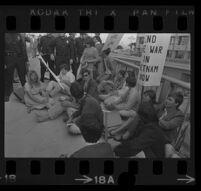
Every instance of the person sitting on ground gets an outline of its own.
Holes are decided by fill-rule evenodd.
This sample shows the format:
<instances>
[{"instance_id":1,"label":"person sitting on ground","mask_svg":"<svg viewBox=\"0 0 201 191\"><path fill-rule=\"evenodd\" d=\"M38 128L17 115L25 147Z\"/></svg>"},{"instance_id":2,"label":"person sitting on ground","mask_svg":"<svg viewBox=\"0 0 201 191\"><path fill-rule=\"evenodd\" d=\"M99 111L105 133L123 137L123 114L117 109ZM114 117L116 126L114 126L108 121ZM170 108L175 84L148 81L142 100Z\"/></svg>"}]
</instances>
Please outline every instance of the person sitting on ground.
<instances>
[{"instance_id":1,"label":"person sitting on ground","mask_svg":"<svg viewBox=\"0 0 201 191\"><path fill-rule=\"evenodd\" d=\"M183 102L183 96L180 92L176 92L169 95L168 96L165 101L164 106L165 108L163 109L162 107L163 112L159 119L159 125L161 129L162 129L170 143L172 143L175 141L177 133L178 128L181 126L184 120L184 114L179 108L179 107Z\"/></svg>"},{"instance_id":2,"label":"person sitting on ground","mask_svg":"<svg viewBox=\"0 0 201 191\"><path fill-rule=\"evenodd\" d=\"M128 76L126 80L126 86L128 86L128 89L126 93L118 99L111 102L110 103L104 102L106 107L106 109L111 110L118 110L121 116L124 117L128 118L134 116L135 116L136 113L138 109L140 102L140 95L138 89L138 88L136 85L136 78L133 76Z\"/></svg>"},{"instance_id":3,"label":"person sitting on ground","mask_svg":"<svg viewBox=\"0 0 201 191\"><path fill-rule=\"evenodd\" d=\"M135 128L132 127L135 126L136 123L138 123L138 116L135 116L138 114L132 116L118 128L110 128L109 131L110 134L115 140L120 141L128 139L132 136L135 129ZM144 102L139 105L138 112L144 113L141 116L142 119L144 117L145 119L151 117L154 119L154 118L157 114L156 112L155 105L157 105L156 100L156 94L154 90L148 90L144 92L142 101ZM144 112L143 110L149 111L149 113ZM133 125L130 125L131 124Z\"/></svg>"},{"instance_id":4,"label":"person sitting on ground","mask_svg":"<svg viewBox=\"0 0 201 191\"><path fill-rule=\"evenodd\" d=\"M113 72L112 63L111 59L109 55L111 51L109 47L108 49L104 50L102 55L103 59L103 67L104 71L98 76L96 80L98 84L99 82L100 84L100 82L112 79L113 75Z\"/></svg>"},{"instance_id":5,"label":"person sitting on ground","mask_svg":"<svg viewBox=\"0 0 201 191\"><path fill-rule=\"evenodd\" d=\"M97 100L99 101L99 96L97 84L95 80L91 78L90 71L87 69L83 69L82 72L82 78L77 81L81 84L82 88L83 86L84 92L85 92L93 97Z\"/></svg>"},{"instance_id":6,"label":"person sitting on ground","mask_svg":"<svg viewBox=\"0 0 201 191\"><path fill-rule=\"evenodd\" d=\"M114 158L115 156L110 144L105 142L102 138L104 127L102 123L99 123L101 122L97 120L96 115L87 113L83 113L83 114L80 119L80 124L79 128L83 137L86 142L86 146L85 146L77 151L70 155L70 158Z\"/></svg>"},{"instance_id":7,"label":"person sitting on ground","mask_svg":"<svg viewBox=\"0 0 201 191\"><path fill-rule=\"evenodd\" d=\"M34 109L42 109L46 107L49 107L52 101L49 97L43 85L40 81L39 77L36 71L32 70L30 70L28 74L28 80L25 85L24 90L25 90L24 99L25 105L26 105L28 110L26 111L29 113Z\"/></svg>"},{"instance_id":8,"label":"person sitting on ground","mask_svg":"<svg viewBox=\"0 0 201 191\"><path fill-rule=\"evenodd\" d=\"M169 143L161 129L158 125L158 118L152 102L147 100L144 100L140 105L137 114L129 125L128 129L130 129L132 134L127 140L122 140L121 144L116 147L115 147L114 151L117 156L122 157L129 157L134 156L141 152L143 152L146 158L153 158L157 157L164 158L166 155L166 147Z\"/></svg>"},{"instance_id":9,"label":"person sitting on ground","mask_svg":"<svg viewBox=\"0 0 201 191\"><path fill-rule=\"evenodd\" d=\"M74 100L72 96L71 97L67 96L62 96L58 99L54 99L52 104L50 105L49 105L48 109L43 111L39 111L35 113L37 122L43 122L48 120L52 120L55 119L65 112L68 113L68 109L71 108L75 109L75 110L79 108L79 104Z\"/></svg>"},{"instance_id":10,"label":"person sitting on ground","mask_svg":"<svg viewBox=\"0 0 201 191\"><path fill-rule=\"evenodd\" d=\"M122 92L125 92L126 88L125 86L126 84L126 72L124 70L120 70L116 76L115 75L114 81L109 80L107 81L103 81L99 84L98 89L98 90L100 94L99 96L101 100L104 100L112 96L118 96L122 95Z\"/></svg>"},{"instance_id":11,"label":"person sitting on ground","mask_svg":"<svg viewBox=\"0 0 201 191\"><path fill-rule=\"evenodd\" d=\"M68 108L67 110L69 115L69 119L67 123L67 127L69 127L69 133L76 134L81 134L81 132L79 128L81 124L81 120L80 122L81 117L85 114L92 114L94 115L96 120L103 126L103 113L101 107L99 103L95 98L90 95L86 93L84 93L83 87L77 82L75 82L71 84L70 90L71 94L75 99L78 104L79 104L79 108L78 109L72 108ZM76 124L74 125L71 124Z\"/></svg>"},{"instance_id":12,"label":"person sitting on ground","mask_svg":"<svg viewBox=\"0 0 201 191\"><path fill-rule=\"evenodd\" d=\"M46 89L46 90L49 94L52 98L53 97L59 93L60 92L65 94L69 96L70 96L70 88L71 82L72 84L75 80L75 77L72 72L71 72L66 64L64 64L60 66L60 73L58 77L58 79L59 79L62 86L62 87L57 83L59 82L54 81L50 81Z\"/></svg>"}]
</instances>

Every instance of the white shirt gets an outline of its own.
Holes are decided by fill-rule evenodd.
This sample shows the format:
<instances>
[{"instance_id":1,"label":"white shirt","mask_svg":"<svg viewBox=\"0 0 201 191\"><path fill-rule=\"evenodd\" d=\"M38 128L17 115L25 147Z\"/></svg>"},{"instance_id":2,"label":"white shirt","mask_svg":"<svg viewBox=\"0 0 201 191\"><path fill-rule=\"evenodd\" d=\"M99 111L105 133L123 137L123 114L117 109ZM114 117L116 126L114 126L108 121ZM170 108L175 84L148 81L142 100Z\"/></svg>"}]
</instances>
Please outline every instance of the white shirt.
<instances>
[{"instance_id":1,"label":"white shirt","mask_svg":"<svg viewBox=\"0 0 201 191\"><path fill-rule=\"evenodd\" d=\"M73 83L75 81L75 77L72 72L68 71L70 72L68 72L64 75L61 74L61 72L59 76L58 76L60 80L65 80L71 82L69 83Z\"/></svg>"}]
</instances>

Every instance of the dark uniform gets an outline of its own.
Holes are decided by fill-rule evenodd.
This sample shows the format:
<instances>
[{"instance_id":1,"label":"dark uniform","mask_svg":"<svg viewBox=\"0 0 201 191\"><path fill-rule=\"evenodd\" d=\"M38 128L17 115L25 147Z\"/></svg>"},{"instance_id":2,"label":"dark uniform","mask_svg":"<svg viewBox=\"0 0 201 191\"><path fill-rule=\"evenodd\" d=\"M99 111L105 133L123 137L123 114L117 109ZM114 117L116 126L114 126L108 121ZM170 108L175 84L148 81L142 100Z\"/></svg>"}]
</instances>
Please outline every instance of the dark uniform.
<instances>
[{"instance_id":1,"label":"dark uniform","mask_svg":"<svg viewBox=\"0 0 201 191\"><path fill-rule=\"evenodd\" d=\"M41 37L39 41L38 48L38 50L41 54L46 63L48 62L49 67L55 74L55 62L50 59L50 55L53 54L54 54L54 49L53 42L55 39L56 38L51 35L52 34L48 34L46 35ZM44 82L44 77L46 69L46 68L42 62L41 60L41 81ZM55 80L53 76L50 73L50 80Z\"/></svg>"},{"instance_id":2,"label":"dark uniform","mask_svg":"<svg viewBox=\"0 0 201 191\"><path fill-rule=\"evenodd\" d=\"M56 75L59 75L60 71L60 67L62 64L66 64L67 65L69 70L70 70L70 47L67 37L63 36L60 36L58 37L54 40L53 45L56 51L56 60L55 58L56 67L55 69Z\"/></svg>"},{"instance_id":3,"label":"dark uniform","mask_svg":"<svg viewBox=\"0 0 201 191\"><path fill-rule=\"evenodd\" d=\"M73 74L76 76L78 67L77 58L76 60L77 56L76 45L75 39L74 39L70 36L69 35L68 39L70 51L70 59L71 59L73 60L72 69Z\"/></svg>"},{"instance_id":4,"label":"dark uniform","mask_svg":"<svg viewBox=\"0 0 201 191\"><path fill-rule=\"evenodd\" d=\"M21 35L20 33L6 33L5 36L5 97L8 101L8 99L13 91L13 85L14 69L16 68L20 79L21 85L24 86L26 82L25 75L26 77L26 63L28 60L28 59L25 46Z\"/></svg>"}]
</instances>

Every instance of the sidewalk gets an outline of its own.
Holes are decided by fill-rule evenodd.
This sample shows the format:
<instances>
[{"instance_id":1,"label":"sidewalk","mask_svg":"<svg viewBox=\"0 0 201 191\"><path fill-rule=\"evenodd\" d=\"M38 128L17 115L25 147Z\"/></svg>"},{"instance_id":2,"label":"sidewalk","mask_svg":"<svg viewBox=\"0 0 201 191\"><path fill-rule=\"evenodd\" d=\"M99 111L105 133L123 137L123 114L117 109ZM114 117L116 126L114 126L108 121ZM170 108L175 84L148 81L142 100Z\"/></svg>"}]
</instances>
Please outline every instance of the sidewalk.
<instances>
[{"instance_id":1,"label":"sidewalk","mask_svg":"<svg viewBox=\"0 0 201 191\"><path fill-rule=\"evenodd\" d=\"M71 153L77 150L83 146L85 142L81 135L79 136L75 136L69 135L66 128L61 116L56 119L41 123L37 123L35 119L34 112L28 114L26 108L23 104L18 102L17 98L11 94L10 101L5 103L5 157L58 157L64 153Z\"/></svg>"}]
</instances>

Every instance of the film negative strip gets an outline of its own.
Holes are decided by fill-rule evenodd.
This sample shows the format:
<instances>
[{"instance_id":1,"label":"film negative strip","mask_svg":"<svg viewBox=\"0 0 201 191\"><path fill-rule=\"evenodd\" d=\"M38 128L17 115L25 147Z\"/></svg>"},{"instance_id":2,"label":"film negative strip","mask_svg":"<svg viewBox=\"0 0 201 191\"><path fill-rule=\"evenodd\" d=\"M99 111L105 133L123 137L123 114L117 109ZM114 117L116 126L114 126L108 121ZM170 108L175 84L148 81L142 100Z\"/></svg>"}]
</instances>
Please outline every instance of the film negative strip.
<instances>
[{"instance_id":1,"label":"film negative strip","mask_svg":"<svg viewBox=\"0 0 201 191\"><path fill-rule=\"evenodd\" d=\"M0 156L0 185L73 185L122 186L126 186L133 190L135 186L171 185L184 186L188 185L196 186L195 168L194 127L194 100L190 99L193 92L192 79L194 68L194 37L195 11L193 6L106 6L24 6L18 7L6 6L0 8L0 42L0 54L2 77L1 86L4 93L4 101L1 108L2 113L1 118L0 139L1 143ZM90 92L89 87L98 92L98 98ZM115 85L119 82L123 85L118 89ZM128 96L126 100L122 98L124 94ZM163 113L159 116L159 109ZM56 97L57 92L60 97Z\"/></svg>"}]
</instances>

